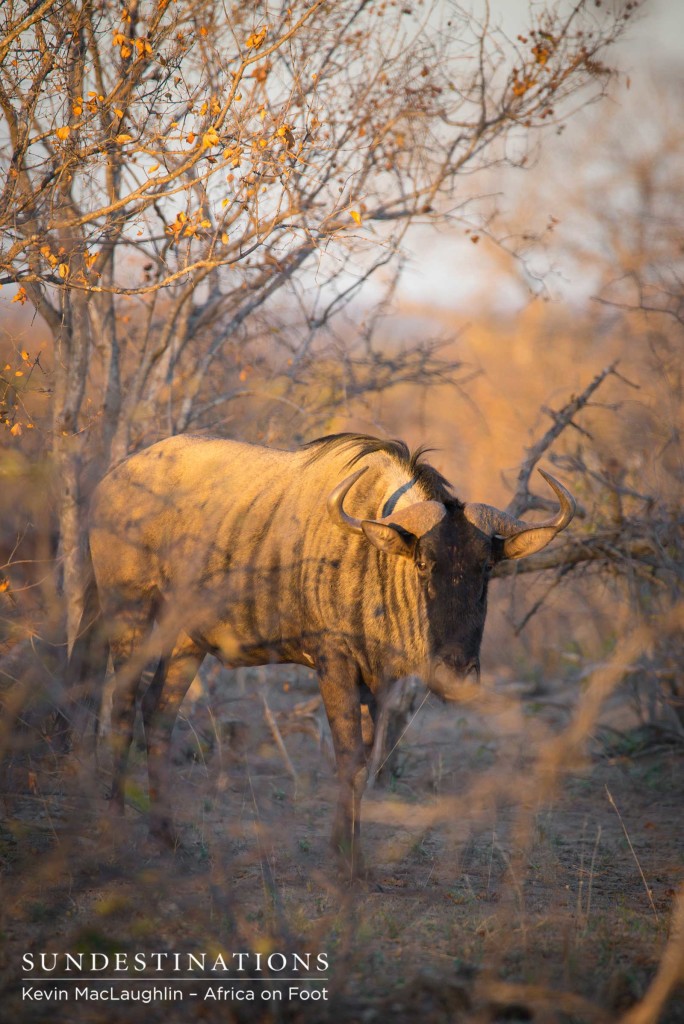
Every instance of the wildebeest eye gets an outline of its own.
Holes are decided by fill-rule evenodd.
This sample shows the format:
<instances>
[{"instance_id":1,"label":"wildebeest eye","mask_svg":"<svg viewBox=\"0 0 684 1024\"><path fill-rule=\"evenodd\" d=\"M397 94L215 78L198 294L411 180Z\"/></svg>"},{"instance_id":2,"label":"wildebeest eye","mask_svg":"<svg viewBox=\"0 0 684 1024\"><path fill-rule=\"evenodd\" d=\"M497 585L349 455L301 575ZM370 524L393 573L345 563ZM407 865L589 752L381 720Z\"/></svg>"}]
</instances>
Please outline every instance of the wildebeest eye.
<instances>
[{"instance_id":1,"label":"wildebeest eye","mask_svg":"<svg viewBox=\"0 0 684 1024\"><path fill-rule=\"evenodd\" d=\"M422 572L426 571L428 567L426 561L422 560L419 560L415 563L418 570Z\"/></svg>"}]
</instances>

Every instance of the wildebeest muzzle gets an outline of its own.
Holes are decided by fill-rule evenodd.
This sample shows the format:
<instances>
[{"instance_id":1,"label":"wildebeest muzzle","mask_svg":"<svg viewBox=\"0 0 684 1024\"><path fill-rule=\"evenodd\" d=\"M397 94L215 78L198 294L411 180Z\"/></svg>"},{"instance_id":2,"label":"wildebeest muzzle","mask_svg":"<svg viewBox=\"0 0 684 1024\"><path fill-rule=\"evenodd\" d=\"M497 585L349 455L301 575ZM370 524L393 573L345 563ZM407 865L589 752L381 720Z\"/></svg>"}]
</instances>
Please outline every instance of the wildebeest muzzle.
<instances>
[{"instance_id":1,"label":"wildebeest muzzle","mask_svg":"<svg viewBox=\"0 0 684 1024\"><path fill-rule=\"evenodd\" d=\"M433 660L428 681L428 688L446 702L461 699L463 695L463 683L468 681L480 683L480 662L478 656L465 656L459 648L453 647L444 647Z\"/></svg>"}]
</instances>

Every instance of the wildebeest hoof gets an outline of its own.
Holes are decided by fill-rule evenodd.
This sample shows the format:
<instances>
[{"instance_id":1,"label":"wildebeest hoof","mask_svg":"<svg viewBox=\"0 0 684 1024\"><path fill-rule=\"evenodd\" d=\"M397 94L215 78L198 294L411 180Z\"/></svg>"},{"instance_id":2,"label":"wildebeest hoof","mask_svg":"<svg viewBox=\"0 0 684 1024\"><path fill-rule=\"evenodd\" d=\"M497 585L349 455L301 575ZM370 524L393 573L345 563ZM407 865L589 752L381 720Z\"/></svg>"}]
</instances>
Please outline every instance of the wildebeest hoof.
<instances>
[{"instance_id":1,"label":"wildebeest hoof","mask_svg":"<svg viewBox=\"0 0 684 1024\"><path fill-rule=\"evenodd\" d=\"M74 748L74 744L73 737L70 731L66 729L56 729L51 735L50 740L53 752L57 755L67 755L73 752Z\"/></svg>"},{"instance_id":2,"label":"wildebeest hoof","mask_svg":"<svg viewBox=\"0 0 684 1024\"><path fill-rule=\"evenodd\" d=\"M372 886L372 875L361 856L357 856L353 858L344 855L339 848L335 851L336 855L336 870L337 876L341 884L345 886L363 889L369 882Z\"/></svg>"},{"instance_id":3,"label":"wildebeest hoof","mask_svg":"<svg viewBox=\"0 0 684 1024\"><path fill-rule=\"evenodd\" d=\"M353 874L348 871L340 875L340 880L343 887L360 894L370 894L384 891L382 886L376 881L373 872L366 870Z\"/></svg>"},{"instance_id":4,"label":"wildebeest hoof","mask_svg":"<svg viewBox=\"0 0 684 1024\"><path fill-rule=\"evenodd\" d=\"M124 809L124 801L119 793L110 792L106 797L108 804L108 810L110 814L115 817L123 817L125 812Z\"/></svg>"},{"instance_id":5,"label":"wildebeest hoof","mask_svg":"<svg viewBox=\"0 0 684 1024\"><path fill-rule=\"evenodd\" d=\"M179 837L170 819L166 818L154 818L150 820L149 830L150 838L163 845L175 851L180 844Z\"/></svg>"},{"instance_id":6,"label":"wildebeest hoof","mask_svg":"<svg viewBox=\"0 0 684 1024\"><path fill-rule=\"evenodd\" d=\"M369 894L383 892L384 890L381 884L376 880L375 873L369 869L364 869L363 872L354 876L349 884L357 893Z\"/></svg>"}]
</instances>

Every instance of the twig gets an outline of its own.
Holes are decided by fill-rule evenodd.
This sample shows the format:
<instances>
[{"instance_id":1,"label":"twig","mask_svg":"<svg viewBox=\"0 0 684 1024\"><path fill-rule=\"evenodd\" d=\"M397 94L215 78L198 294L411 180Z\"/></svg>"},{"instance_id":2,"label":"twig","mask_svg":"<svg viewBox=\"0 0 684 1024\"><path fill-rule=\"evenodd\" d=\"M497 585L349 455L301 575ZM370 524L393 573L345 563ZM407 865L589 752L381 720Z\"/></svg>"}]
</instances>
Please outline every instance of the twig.
<instances>
[{"instance_id":1,"label":"twig","mask_svg":"<svg viewBox=\"0 0 684 1024\"><path fill-rule=\"evenodd\" d=\"M559 411L545 410L553 420L553 424L540 440L527 450L527 456L521 465L518 475L516 490L507 507L507 512L517 518L527 509L531 507L532 499L529 493L529 481L536 464L552 443L568 425L577 426L572 421L577 412L586 406L591 396L609 375L615 374L616 360L597 375L579 396L572 399Z\"/></svg>"},{"instance_id":2,"label":"twig","mask_svg":"<svg viewBox=\"0 0 684 1024\"><path fill-rule=\"evenodd\" d=\"M492 829L492 841L490 847L490 852L488 868L487 883L487 887L486 891L487 897L489 897L491 880L493 861L494 850L495 844L498 844L495 826Z\"/></svg>"},{"instance_id":3,"label":"twig","mask_svg":"<svg viewBox=\"0 0 684 1024\"><path fill-rule=\"evenodd\" d=\"M602 831L601 825L598 826L596 839L590 865L590 871L587 896L587 902L585 918L585 924L588 928L591 905L592 890L594 874L594 869L596 857L601 837Z\"/></svg>"},{"instance_id":4,"label":"twig","mask_svg":"<svg viewBox=\"0 0 684 1024\"><path fill-rule=\"evenodd\" d=\"M617 815L640 874L652 909L657 923L659 924L659 918L652 896L652 892L648 885L643 871L635 850L632 844L624 822L615 802L606 784L605 789L610 803Z\"/></svg>"},{"instance_id":5,"label":"twig","mask_svg":"<svg viewBox=\"0 0 684 1024\"><path fill-rule=\"evenodd\" d=\"M255 812L254 829L264 890L265 894L269 897L279 925L283 935L287 935L287 931L281 902L275 880L274 873L264 851L261 839L262 825L258 806L248 763L247 766L247 774L251 796Z\"/></svg>"},{"instance_id":6,"label":"twig","mask_svg":"<svg viewBox=\"0 0 684 1024\"><path fill-rule=\"evenodd\" d=\"M398 746L430 695L430 690L426 689L426 691L422 701L408 722L398 738L379 766L375 767L374 763L375 757L372 758L369 774L368 784L368 788L372 788L373 783Z\"/></svg>"},{"instance_id":7,"label":"twig","mask_svg":"<svg viewBox=\"0 0 684 1024\"><path fill-rule=\"evenodd\" d=\"M544 592L535 602L518 623L514 624L514 635L518 637L531 619L543 605L551 593L560 583L566 571L562 568L551 582Z\"/></svg>"},{"instance_id":8,"label":"twig","mask_svg":"<svg viewBox=\"0 0 684 1024\"><path fill-rule=\"evenodd\" d=\"M194 737L197 747L198 753L204 768L206 776L208 776L209 772L199 736L190 719L186 715L179 714L178 719L183 721L191 731Z\"/></svg>"},{"instance_id":9,"label":"twig","mask_svg":"<svg viewBox=\"0 0 684 1024\"><path fill-rule=\"evenodd\" d=\"M283 758L287 770L293 780L296 793L298 778L296 771L287 751L279 728L276 720L267 702L265 695L261 693L261 700L263 705L265 718L274 739Z\"/></svg>"},{"instance_id":10,"label":"twig","mask_svg":"<svg viewBox=\"0 0 684 1024\"><path fill-rule=\"evenodd\" d=\"M578 888L576 913L578 925L582 921L583 909L584 870L584 851L586 827L587 821L585 816L583 823L580 841L580 863L578 875Z\"/></svg>"}]
</instances>

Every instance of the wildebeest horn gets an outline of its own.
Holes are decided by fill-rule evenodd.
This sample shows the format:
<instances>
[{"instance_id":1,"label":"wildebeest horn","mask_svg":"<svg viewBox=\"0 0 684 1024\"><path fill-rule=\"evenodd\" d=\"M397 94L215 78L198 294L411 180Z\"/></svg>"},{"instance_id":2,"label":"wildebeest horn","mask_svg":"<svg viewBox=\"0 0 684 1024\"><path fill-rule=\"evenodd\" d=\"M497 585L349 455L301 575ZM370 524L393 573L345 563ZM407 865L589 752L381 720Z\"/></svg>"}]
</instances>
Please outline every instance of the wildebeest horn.
<instances>
[{"instance_id":1,"label":"wildebeest horn","mask_svg":"<svg viewBox=\"0 0 684 1024\"><path fill-rule=\"evenodd\" d=\"M575 514L576 504L570 492L553 477L540 468L539 472L555 492L560 502L559 511L552 517L538 524L527 523L491 506L477 503L465 504L464 515L469 521L484 533L490 536L498 535L504 538L503 554L506 559L518 559L535 553L541 550L562 530L569 524Z\"/></svg>"},{"instance_id":2,"label":"wildebeest horn","mask_svg":"<svg viewBox=\"0 0 684 1024\"><path fill-rule=\"evenodd\" d=\"M391 527L405 531L415 537L421 537L436 525L446 514L446 508L441 502L430 500L421 501L396 511L380 519L358 519L348 514L343 507L344 499L351 488L369 467L363 467L339 483L330 494L327 500L328 513L335 524L353 533L365 534L364 525L373 524Z\"/></svg>"},{"instance_id":3,"label":"wildebeest horn","mask_svg":"<svg viewBox=\"0 0 684 1024\"><path fill-rule=\"evenodd\" d=\"M363 467L336 486L327 499L327 507L329 515L335 524L353 533L362 534L362 520L355 518L344 511L343 504L346 495L353 485L366 471L368 467Z\"/></svg>"}]
</instances>

